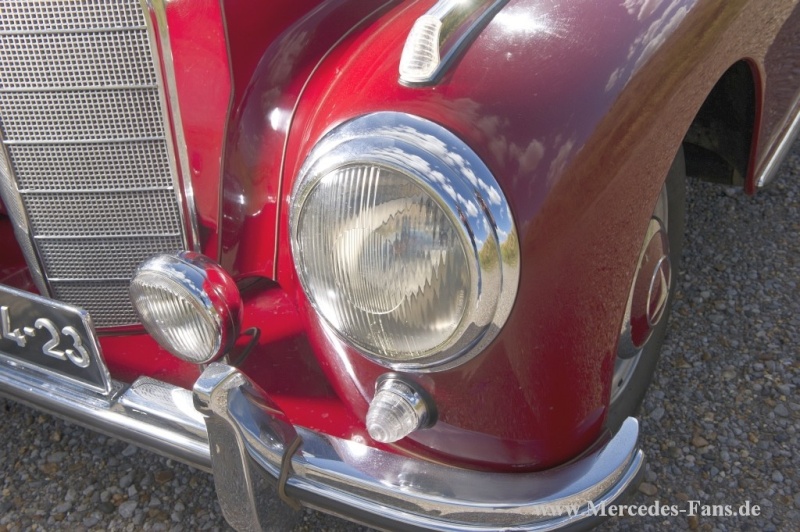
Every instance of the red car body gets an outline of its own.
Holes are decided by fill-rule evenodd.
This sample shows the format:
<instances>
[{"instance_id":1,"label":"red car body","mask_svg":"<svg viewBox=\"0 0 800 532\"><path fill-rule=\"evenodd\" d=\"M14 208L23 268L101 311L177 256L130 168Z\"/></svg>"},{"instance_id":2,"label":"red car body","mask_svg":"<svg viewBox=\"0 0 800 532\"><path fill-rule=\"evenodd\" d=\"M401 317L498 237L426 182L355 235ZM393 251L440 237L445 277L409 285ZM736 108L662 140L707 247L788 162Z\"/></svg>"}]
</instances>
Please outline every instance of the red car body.
<instances>
[{"instance_id":1,"label":"red car body","mask_svg":"<svg viewBox=\"0 0 800 532\"><path fill-rule=\"evenodd\" d=\"M524 474L548 470L577 458L607 436L608 407L620 328L646 226L678 147L686 140L731 161L730 181L754 193L762 176L769 175L796 128L800 91L794 75L800 67L800 14L795 1L639 0L615 1L513 0L499 4L437 82L419 87L398 82L401 54L412 26L436 1L291 0L176 0L147 7L155 28L180 172L195 249L221 265L239 285L243 300L243 328L262 331L240 369L290 424L402 457L485 472ZM412 114L447 128L475 152L496 178L508 201L518 231L520 276L515 303L506 324L484 352L449 370L410 374L435 399L439 422L390 445L371 440L364 423L377 379L386 370L324 327L299 281L291 250L289 220L293 186L309 153L326 134L356 117L384 111ZM173 357L140 328L97 330L104 359L114 380L128 384L143 376L191 390L204 368ZM0 284L34 291L7 217L1 217L0 240L9 252L0 257ZM725 135L709 120L697 126L706 102L728 87L744 118ZM687 151L687 167L703 172L702 157ZM354 519L390 526L353 512ZM715 140L703 144L700 128ZM707 170L707 177L720 179L723 173ZM242 349L250 339L243 336L235 349Z\"/></svg>"}]
</instances>

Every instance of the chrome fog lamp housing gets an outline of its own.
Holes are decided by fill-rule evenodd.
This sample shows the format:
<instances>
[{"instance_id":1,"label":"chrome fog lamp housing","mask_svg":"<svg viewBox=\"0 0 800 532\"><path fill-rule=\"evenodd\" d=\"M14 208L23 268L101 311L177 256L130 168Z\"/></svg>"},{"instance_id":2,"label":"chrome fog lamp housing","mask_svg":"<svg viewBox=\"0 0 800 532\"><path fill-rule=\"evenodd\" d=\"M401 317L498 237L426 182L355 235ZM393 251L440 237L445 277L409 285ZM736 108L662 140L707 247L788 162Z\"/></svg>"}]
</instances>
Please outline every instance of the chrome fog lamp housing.
<instances>
[{"instance_id":1,"label":"chrome fog lamp housing","mask_svg":"<svg viewBox=\"0 0 800 532\"><path fill-rule=\"evenodd\" d=\"M354 119L332 131L311 151L293 188L290 217L292 250L296 269L308 299L328 326L365 356L393 369L440 370L460 364L477 354L496 336L509 314L516 294L519 277L519 246L511 212L500 188L490 171L470 148L448 130L425 119L403 113L381 112Z\"/></svg>"},{"instance_id":2,"label":"chrome fog lamp housing","mask_svg":"<svg viewBox=\"0 0 800 532\"><path fill-rule=\"evenodd\" d=\"M230 349L238 336L241 322L241 297L233 280L220 266L204 256L193 252L180 252L176 254L164 254L153 257L140 265L130 283L130 293L133 306L149 334L163 347L177 357L195 364L203 364L217 359Z\"/></svg>"}]
</instances>

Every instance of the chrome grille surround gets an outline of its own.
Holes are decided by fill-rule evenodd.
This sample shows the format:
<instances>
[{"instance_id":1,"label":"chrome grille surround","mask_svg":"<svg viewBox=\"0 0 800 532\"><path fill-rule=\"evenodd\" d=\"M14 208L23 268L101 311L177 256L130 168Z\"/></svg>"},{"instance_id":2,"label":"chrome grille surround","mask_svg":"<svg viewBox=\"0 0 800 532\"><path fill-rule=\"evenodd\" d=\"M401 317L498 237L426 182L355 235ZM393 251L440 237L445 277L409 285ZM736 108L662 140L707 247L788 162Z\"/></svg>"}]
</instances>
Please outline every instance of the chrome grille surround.
<instances>
[{"instance_id":1,"label":"chrome grille surround","mask_svg":"<svg viewBox=\"0 0 800 532\"><path fill-rule=\"evenodd\" d=\"M190 249L187 233L191 230L182 199L192 195L181 187L166 103L167 94L161 73L150 10L144 0L4 0L0 12L0 132L3 146L0 152L0 193L14 223L16 235L40 292L87 310L99 328L137 324L127 287L137 265L154 254Z\"/></svg>"}]
</instances>

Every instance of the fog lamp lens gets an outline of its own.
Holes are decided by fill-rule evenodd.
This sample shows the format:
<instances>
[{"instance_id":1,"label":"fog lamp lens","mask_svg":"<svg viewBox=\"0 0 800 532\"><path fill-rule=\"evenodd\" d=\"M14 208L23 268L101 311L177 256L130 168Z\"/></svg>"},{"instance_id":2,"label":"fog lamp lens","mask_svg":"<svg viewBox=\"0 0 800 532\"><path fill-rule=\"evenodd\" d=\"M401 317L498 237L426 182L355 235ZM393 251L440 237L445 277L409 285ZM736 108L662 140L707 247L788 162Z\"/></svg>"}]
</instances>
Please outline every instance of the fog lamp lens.
<instances>
[{"instance_id":1,"label":"fog lamp lens","mask_svg":"<svg viewBox=\"0 0 800 532\"><path fill-rule=\"evenodd\" d=\"M403 438L417 429L430 427L435 421L435 409L432 402L425 392L414 385L390 374L380 377L376 387L376 392L369 408L366 420L367 429L370 435L374 440L385 443L395 442Z\"/></svg>"},{"instance_id":2,"label":"fog lamp lens","mask_svg":"<svg viewBox=\"0 0 800 532\"><path fill-rule=\"evenodd\" d=\"M148 333L163 347L174 355L186 361L198 364L209 362L224 354L232 345L238 335L241 310L240 296L229 276L217 265L199 254L185 252L177 255L161 255L148 260L140 266L130 285L130 293L133 305Z\"/></svg>"}]
</instances>

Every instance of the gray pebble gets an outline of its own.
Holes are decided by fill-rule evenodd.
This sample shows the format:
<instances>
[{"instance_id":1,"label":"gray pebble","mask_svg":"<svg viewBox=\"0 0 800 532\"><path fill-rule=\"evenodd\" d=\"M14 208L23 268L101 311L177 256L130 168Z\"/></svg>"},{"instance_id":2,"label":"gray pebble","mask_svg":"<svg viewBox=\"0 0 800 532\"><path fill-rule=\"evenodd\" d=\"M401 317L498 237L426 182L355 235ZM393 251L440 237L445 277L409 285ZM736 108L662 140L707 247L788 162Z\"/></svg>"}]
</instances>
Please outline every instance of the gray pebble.
<instances>
[{"instance_id":1,"label":"gray pebble","mask_svg":"<svg viewBox=\"0 0 800 532\"><path fill-rule=\"evenodd\" d=\"M138 503L135 501L127 501L122 503L119 507L118 511L121 517L126 519L130 519L133 515Z\"/></svg>"},{"instance_id":2,"label":"gray pebble","mask_svg":"<svg viewBox=\"0 0 800 532\"><path fill-rule=\"evenodd\" d=\"M59 506L54 507L52 513L61 514L67 513L68 511L72 509L72 503L70 502L64 502L58 505Z\"/></svg>"},{"instance_id":3,"label":"gray pebble","mask_svg":"<svg viewBox=\"0 0 800 532\"><path fill-rule=\"evenodd\" d=\"M664 408L659 406L652 411L649 416L653 421L657 422L661 420L664 416L665 412Z\"/></svg>"},{"instance_id":4,"label":"gray pebble","mask_svg":"<svg viewBox=\"0 0 800 532\"><path fill-rule=\"evenodd\" d=\"M119 480L118 486L123 489L124 489L131 485L133 481L133 472L131 472L121 477Z\"/></svg>"},{"instance_id":5,"label":"gray pebble","mask_svg":"<svg viewBox=\"0 0 800 532\"><path fill-rule=\"evenodd\" d=\"M47 457L47 462L49 463L58 464L64 461L64 459L68 454L65 452L56 452L50 453Z\"/></svg>"},{"instance_id":6,"label":"gray pebble","mask_svg":"<svg viewBox=\"0 0 800 532\"><path fill-rule=\"evenodd\" d=\"M131 444L129 444L122 452L121 454L126 457L130 457L137 453L138 448L135 446Z\"/></svg>"}]
</instances>

